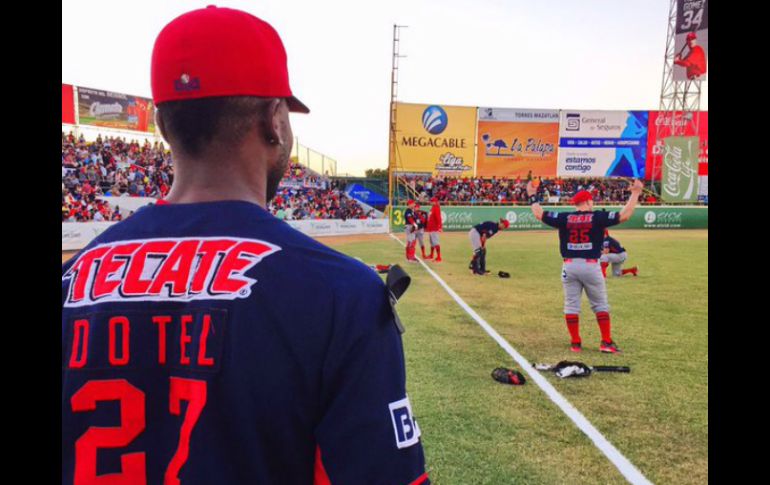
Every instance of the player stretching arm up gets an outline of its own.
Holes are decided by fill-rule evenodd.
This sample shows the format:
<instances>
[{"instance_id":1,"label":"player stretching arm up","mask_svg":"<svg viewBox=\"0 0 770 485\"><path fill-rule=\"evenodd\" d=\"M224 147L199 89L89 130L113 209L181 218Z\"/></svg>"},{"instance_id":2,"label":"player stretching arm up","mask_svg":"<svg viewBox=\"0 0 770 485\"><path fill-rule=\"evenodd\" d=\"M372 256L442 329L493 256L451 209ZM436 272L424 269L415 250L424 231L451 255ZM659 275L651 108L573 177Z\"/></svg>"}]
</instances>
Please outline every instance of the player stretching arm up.
<instances>
[{"instance_id":1,"label":"player stretching arm up","mask_svg":"<svg viewBox=\"0 0 770 485\"><path fill-rule=\"evenodd\" d=\"M594 211L592 194L584 189L573 196L574 211L566 212L544 211L537 200L536 189L530 180L527 186L527 192L532 210L536 218L547 225L559 229L560 251L564 262L561 277L564 290L564 311L566 323L571 339L571 350L579 353L582 349L582 343L579 332L579 319L582 292L585 291L601 331L601 340L599 350L606 353L617 353L619 349L611 337L611 328L609 308L604 277L598 263L601 256L605 229L628 220L632 215L643 187L641 182L637 180L633 183L629 200L620 212L614 211Z\"/></svg>"}]
</instances>

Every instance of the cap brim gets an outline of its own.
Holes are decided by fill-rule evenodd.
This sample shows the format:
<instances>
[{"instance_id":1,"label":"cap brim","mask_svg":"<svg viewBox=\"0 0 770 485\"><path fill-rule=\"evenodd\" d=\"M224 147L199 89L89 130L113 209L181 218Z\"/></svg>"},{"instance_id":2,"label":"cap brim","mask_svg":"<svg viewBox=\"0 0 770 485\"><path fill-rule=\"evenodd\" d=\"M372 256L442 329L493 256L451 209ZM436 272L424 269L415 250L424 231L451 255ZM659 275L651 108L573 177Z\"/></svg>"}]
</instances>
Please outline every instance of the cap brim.
<instances>
[{"instance_id":1,"label":"cap brim","mask_svg":"<svg viewBox=\"0 0 770 485\"><path fill-rule=\"evenodd\" d=\"M288 107L290 112L306 113L305 114L310 112L309 108L303 103L294 96L290 96L287 100Z\"/></svg>"}]
</instances>

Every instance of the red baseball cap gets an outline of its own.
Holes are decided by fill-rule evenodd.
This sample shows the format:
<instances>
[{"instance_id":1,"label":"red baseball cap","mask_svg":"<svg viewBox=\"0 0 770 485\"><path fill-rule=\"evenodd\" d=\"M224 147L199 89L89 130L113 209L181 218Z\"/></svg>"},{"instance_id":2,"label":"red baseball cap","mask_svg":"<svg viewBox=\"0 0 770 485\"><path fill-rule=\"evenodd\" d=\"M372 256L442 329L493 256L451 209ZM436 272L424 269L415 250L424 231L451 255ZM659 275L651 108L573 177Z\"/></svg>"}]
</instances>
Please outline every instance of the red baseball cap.
<instances>
[{"instance_id":1,"label":"red baseball cap","mask_svg":"<svg viewBox=\"0 0 770 485\"><path fill-rule=\"evenodd\" d=\"M510 225L510 221L506 219L501 219L501 221L505 228L509 228Z\"/></svg>"},{"instance_id":2,"label":"red baseball cap","mask_svg":"<svg viewBox=\"0 0 770 485\"><path fill-rule=\"evenodd\" d=\"M697 39L697 34L693 31L694 32L689 32L686 37L687 42L688 41L693 39Z\"/></svg>"},{"instance_id":3,"label":"red baseball cap","mask_svg":"<svg viewBox=\"0 0 770 485\"><path fill-rule=\"evenodd\" d=\"M572 200L573 204L578 205L584 202L591 200L593 200L593 197L589 191L585 190L580 190L582 191L577 192L573 198Z\"/></svg>"},{"instance_id":4,"label":"red baseball cap","mask_svg":"<svg viewBox=\"0 0 770 485\"><path fill-rule=\"evenodd\" d=\"M415 201L411 199L410 198L407 202L407 205L414 205L415 203Z\"/></svg>"},{"instance_id":5,"label":"red baseball cap","mask_svg":"<svg viewBox=\"0 0 770 485\"><path fill-rule=\"evenodd\" d=\"M164 27L156 39L152 54L151 69L151 81L153 101L158 104L168 101L184 100L228 96L248 96L286 98L290 111L308 113L309 109L293 95L289 85L286 52L278 33L266 22L248 13L238 10L213 6L184 13Z\"/></svg>"},{"instance_id":6,"label":"red baseball cap","mask_svg":"<svg viewBox=\"0 0 770 485\"><path fill-rule=\"evenodd\" d=\"M432 202L438 202L438 198L437 197L433 197L429 200Z\"/></svg>"}]
</instances>

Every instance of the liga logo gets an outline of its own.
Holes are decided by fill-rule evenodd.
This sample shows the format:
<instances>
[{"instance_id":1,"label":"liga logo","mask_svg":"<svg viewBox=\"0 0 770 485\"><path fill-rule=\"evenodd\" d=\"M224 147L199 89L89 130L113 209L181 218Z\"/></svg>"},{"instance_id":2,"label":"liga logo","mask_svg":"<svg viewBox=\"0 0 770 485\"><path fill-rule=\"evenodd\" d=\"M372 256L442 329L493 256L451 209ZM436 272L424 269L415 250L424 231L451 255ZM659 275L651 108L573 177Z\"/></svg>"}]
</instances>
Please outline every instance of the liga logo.
<instances>
[{"instance_id":1,"label":"liga logo","mask_svg":"<svg viewBox=\"0 0 770 485\"><path fill-rule=\"evenodd\" d=\"M196 300L231 300L248 297L257 280L244 275L264 258L282 250L277 246L261 240L221 237L205 238L166 238L122 241L95 246L80 256L63 276L62 280L70 279L69 292L63 307L77 307L105 302L128 301L177 301L184 302Z\"/></svg>"},{"instance_id":2,"label":"liga logo","mask_svg":"<svg viewBox=\"0 0 770 485\"><path fill-rule=\"evenodd\" d=\"M445 110L439 106L435 105L430 105L424 111L422 117L422 123L425 130L432 135L439 135L448 127L448 116Z\"/></svg>"}]
</instances>

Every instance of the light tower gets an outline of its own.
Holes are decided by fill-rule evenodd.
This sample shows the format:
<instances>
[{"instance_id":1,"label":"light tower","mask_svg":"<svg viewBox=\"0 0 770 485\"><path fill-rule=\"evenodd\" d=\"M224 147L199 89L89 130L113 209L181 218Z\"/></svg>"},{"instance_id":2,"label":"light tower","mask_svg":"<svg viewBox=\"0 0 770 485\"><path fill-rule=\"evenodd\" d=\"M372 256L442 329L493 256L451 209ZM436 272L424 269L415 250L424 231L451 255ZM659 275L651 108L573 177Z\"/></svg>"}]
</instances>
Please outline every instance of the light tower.
<instances>
[{"instance_id":1,"label":"light tower","mask_svg":"<svg viewBox=\"0 0 770 485\"><path fill-rule=\"evenodd\" d=\"M685 4L684 0L670 0L666 43L658 121L662 118L663 122L657 122L655 127L656 145L652 151L651 170L653 182L657 171L662 167L663 151L663 136L684 136L687 125L691 124L694 134L698 135L702 76L697 76L691 79L683 76L681 67L677 76L675 60L685 51L687 34L696 32L707 40L708 25L707 0L690 0ZM652 188L657 193L654 183ZM682 45L678 52L676 48ZM677 118L679 112L681 117Z\"/></svg>"},{"instance_id":2,"label":"light tower","mask_svg":"<svg viewBox=\"0 0 770 485\"><path fill-rule=\"evenodd\" d=\"M406 57L399 54L400 40L400 29L409 26L398 25L394 24L393 29L393 45L391 83L390 117L389 126L389 149L388 172L388 217L391 217L392 208L394 203L394 198L396 191L396 186L394 182L394 172L398 163L396 154L397 146L396 123L396 118L398 87L398 58Z\"/></svg>"}]
</instances>

